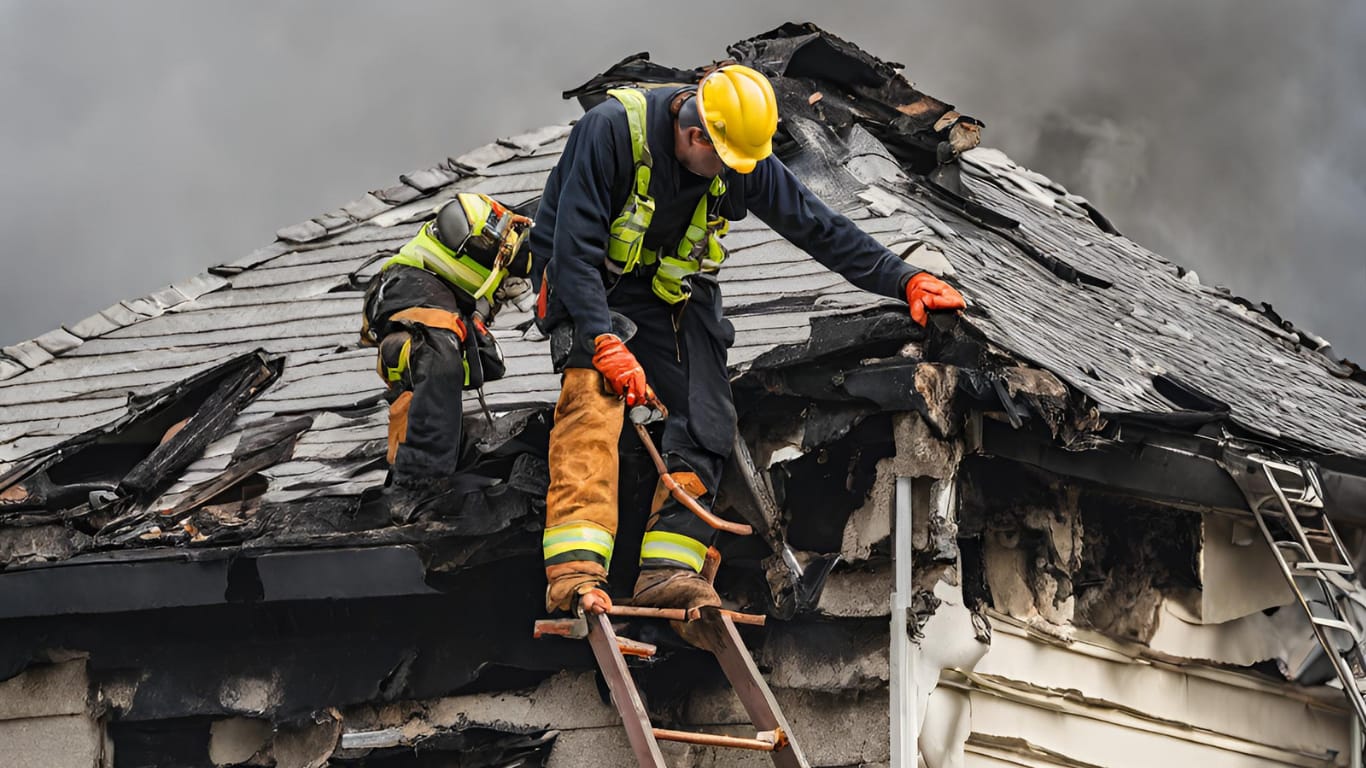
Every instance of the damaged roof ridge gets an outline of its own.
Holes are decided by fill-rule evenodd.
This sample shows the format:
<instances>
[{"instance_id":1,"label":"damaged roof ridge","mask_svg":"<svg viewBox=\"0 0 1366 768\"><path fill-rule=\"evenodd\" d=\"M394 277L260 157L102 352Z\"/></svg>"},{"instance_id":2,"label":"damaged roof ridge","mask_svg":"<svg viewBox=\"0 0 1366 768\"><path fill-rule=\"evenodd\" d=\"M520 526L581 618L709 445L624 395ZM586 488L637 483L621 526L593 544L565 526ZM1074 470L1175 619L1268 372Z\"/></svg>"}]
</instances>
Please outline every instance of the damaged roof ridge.
<instances>
[{"instance_id":1,"label":"damaged roof ridge","mask_svg":"<svg viewBox=\"0 0 1366 768\"><path fill-rule=\"evenodd\" d=\"M139 365L137 359L179 361L181 350L216 359L259 343L276 353L291 350L282 380L247 410L245 420L270 421L273 413L325 413L357 408L383 408L376 396L381 387L361 360L373 353L356 346L355 327L359 321L359 291L296 297L286 295L294 283L281 283L278 293L273 282L257 289L240 285L276 272L271 281L301 279L305 273L340 270L364 252L381 255L417 225L396 215L425 217L436 204L457 191L531 186L556 157L569 125L549 126L535 141L546 141L528 153L532 141L499 140L461 156L468 163L489 161L474 172L461 171L456 180L430 187L428 183L451 176L441 170L421 179L418 186L405 186L400 200L383 200L374 192L361 200L370 216L359 226L343 228L330 213L310 220L324 230L335 223L338 227L304 243L278 241L256 251L246 261L263 256L255 265L236 268L228 290L218 296L260 303L241 305L226 300L223 306L178 305L163 326L146 327L137 319L138 330L114 331L113 337L94 346L82 345L67 354L79 359L65 375L75 377L83 365L93 366L91 370ZM756 217L735 221L736 262L722 277L728 312L741 332L732 351L731 378L754 366L775 361L793 363L816 350L841 350L827 338L809 339L822 316L856 316L863 311L904 318L904 302L863 292L831 273L828 287L823 287L826 271ZM1049 345L1065 346L1066 326L1050 336L1044 309L1018 299L1029 294L1016 291L1015 298L997 297L990 291L1005 287L1043 288L1056 281L1057 274L1044 274L1018 257L1008 243L983 235L961 213L936 206L907 179L894 188L899 199L910 199L889 217L877 216L867 205L849 209L851 217L877 240L896 246L917 241L952 254L970 300L981 301L980 314L970 310L963 327L997 345L1000 352L1015 346L1015 336L1000 331L1001 323L1015 324L1017 333L1035 333ZM1096 232L1092 221L1070 209L1055 208L1052 218L1012 186L975 176L968 180L972 187L995 191L974 199L989 202L999 211L1023 210L1023 223L1041 250L1094 267L1095 253L1133 261L1115 265L1127 277L1158 270L1159 257L1135 256L1151 253L1133 244L1093 251L1088 240L1106 244L1113 240ZM1040 349L1041 344L1021 346L1015 357L1043 370L1056 371L1072 395L1082 393L1118 412L1127 407L1164 412L1172 406L1148 391L1147 372L1115 367L1125 361L1091 353L1092 341L1081 345L1100 371L1095 387L1083 388L1090 381L1067 373L1086 369L1071 365L1078 357ZM508 361L508 377L491 385L487 394L498 410L511 408L507 401L545 409L553 401L559 378L549 370L543 344L500 327L495 330ZM867 91L837 95L838 83L830 86L817 75L811 80L781 82L782 76L774 76L780 92L794 104L807 105L808 86L824 90L824 108L838 108L840 99L868 108L872 121L902 118L886 114L886 109L903 101L885 102L884 94ZM1107 307L1088 299L1070 302L1075 309L1097 318L1098 325L1082 319L1079 332L1103 340L1114 336L1104 324ZM1293 382L1311 390L1315 404L1340 402L1321 382L1301 375ZM1223 340L1217 336L1178 346L1185 352L1215 355L1209 348ZM1344 430L1336 427L1318 432L1306 431L1331 447L1338 444ZM1271 349L1251 349L1246 339L1251 332L1239 335L1235 358L1246 358ZM289 314L297 307L307 318L287 321L295 324L282 330L275 321L259 318ZM821 132L821 150L839 150L842 140L836 132ZM880 342L893 343L883 320L859 320L869 328L878 327ZM802 170L804 180L822 182L825 165ZM1230 392L1206 381L1196 381L1226 400ZM904 155L893 156L889 148L887 156L906 168L913 167ZM840 195L843 189L813 183L812 187ZM350 279L369 277L376 269L360 269ZM880 165L880 179L901 178ZM203 326L222 321L226 334ZM20 439L14 450L41 444ZM519 166L538 153L547 160ZM891 148L888 136L867 135ZM142 373L129 373L126 379L156 378ZM1233 390L1234 400L1242 394L1246 403L1246 387ZM883 306L901 303L900 311L886 311ZM378 224L391 218L395 223L391 230ZM60 422L48 422L49 429L63 430ZM352 301L355 305L356 323L350 323ZM92 390L84 396L96 397L105 390ZM300 269L311 264L324 265L317 270ZM1085 296L1098 296L1102 292L1082 290ZM1121 300L1101 300L1117 308ZM159 328L162 336L142 336ZM89 423L70 421L72 429ZM336 300L337 304L300 303ZM455 161L448 161L446 168L454 172ZM761 359L765 353L777 354L777 358ZM1198 290L1187 282L1182 291ZM1270 424L1284 428L1282 421L1270 420ZM1039 360L1051 360L1055 366L1042 365ZM1112 277L1109 271L1097 270L1097 274ZM854 123L865 133L865 122ZM509 174L494 173L504 166ZM282 332L296 335L277 339ZM325 315L309 314L323 308ZM1145 346L1143 356L1153 358ZM345 484L341 476L329 478ZM971 290L981 285L975 298ZM1060 291L1067 297L1076 291Z\"/></svg>"}]
</instances>

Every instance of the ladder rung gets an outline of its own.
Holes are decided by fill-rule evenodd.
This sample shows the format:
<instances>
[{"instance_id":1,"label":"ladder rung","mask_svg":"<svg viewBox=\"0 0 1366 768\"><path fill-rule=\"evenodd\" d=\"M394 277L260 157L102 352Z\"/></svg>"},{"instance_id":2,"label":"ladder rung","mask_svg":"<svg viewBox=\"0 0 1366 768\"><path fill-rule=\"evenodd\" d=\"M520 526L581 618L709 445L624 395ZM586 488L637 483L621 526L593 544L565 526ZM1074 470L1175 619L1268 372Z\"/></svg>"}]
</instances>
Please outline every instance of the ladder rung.
<instances>
[{"instance_id":1,"label":"ladder rung","mask_svg":"<svg viewBox=\"0 0 1366 768\"><path fill-rule=\"evenodd\" d=\"M583 619L568 619L563 618L537 620L534 625L533 637L538 639L549 636L556 636L571 639L584 639L587 635L587 622ZM642 658L651 658L657 653L657 647L652 644L614 635L621 655Z\"/></svg>"},{"instance_id":2,"label":"ladder rung","mask_svg":"<svg viewBox=\"0 0 1366 768\"><path fill-rule=\"evenodd\" d=\"M1306 521L1311 521L1322 514L1322 510L1318 508L1307 507L1294 509L1294 518L1303 525ZM1267 505L1258 508L1255 513L1265 517L1279 519L1288 519L1285 511L1277 505Z\"/></svg>"},{"instance_id":3,"label":"ladder rung","mask_svg":"<svg viewBox=\"0 0 1366 768\"><path fill-rule=\"evenodd\" d=\"M809 764L797 744L787 734L788 724L735 627L737 621L763 622L764 616L731 613L714 608L701 609L698 617L689 616L690 611L642 608L618 607L611 615L676 619L702 618L717 623L723 632L719 647L712 651L750 718L757 733L755 739L655 728L625 660L624 655L652 656L656 646L616 635L608 614L591 614L575 619L549 619L537 621L534 627L535 637L559 636L577 639L586 636L603 677L610 691L610 701L617 708L633 752L641 768L664 768L666 764L657 741L666 740L707 746L768 752L774 764L780 768L808 768Z\"/></svg>"},{"instance_id":4,"label":"ladder rung","mask_svg":"<svg viewBox=\"0 0 1366 768\"><path fill-rule=\"evenodd\" d=\"M1297 554L1303 557L1308 557L1310 554L1304 546L1298 542L1294 541L1275 541L1274 546L1279 549L1290 550L1293 554Z\"/></svg>"},{"instance_id":5,"label":"ladder rung","mask_svg":"<svg viewBox=\"0 0 1366 768\"><path fill-rule=\"evenodd\" d=\"M1325 529L1309 524L1311 522L1302 517L1296 517L1298 523L1305 540L1311 543L1326 544L1332 544L1331 536ZM1287 519L1283 515L1281 519Z\"/></svg>"},{"instance_id":6,"label":"ladder rung","mask_svg":"<svg viewBox=\"0 0 1366 768\"><path fill-rule=\"evenodd\" d=\"M1308 572L1315 571L1330 572L1348 575L1354 574L1355 570L1352 566L1338 563L1316 561L1311 562L1298 562L1294 564L1294 569Z\"/></svg>"},{"instance_id":7,"label":"ladder rung","mask_svg":"<svg viewBox=\"0 0 1366 768\"><path fill-rule=\"evenodd\" d=\"M585 622L581 619L558 618L560 619L546 619L536 620L534 624L533 637L537 639L549 636L563 637L573 639L580 639L586 636L587 631Z\"/></svg>"},{"instance_id":8,"label":"ladder rung","mask_svg":"<svg viewBox=\"0 0 1366 768\"><path fill-rule=\"evenodd\" d=\"M773 752L787 742L781 729L760 732L752 739L704 733L653 728L655 739L710 746Z\"/></svg>"},{"instance_id":9,"label":"ladder rung","mask_svg":"<svg viewBox=\"0 0 1366 768\"><path fill-rule=\"evenodd\" d=\"M656 645L620 636L615 636L618 648L624 656L631 656L641 658L651 658L657 653L657 647Z\"/></svg>"},{"instance_id":10,"label":"ladder rung","mask_svg":"<svg viewBox=\"0 0 1366 768\"><path fill-rule=\"evenodd\" d=\"M700 610L696 608L690 610L631 606L616 604L608 612L609 616L624 618L646 618L661 619L673 621L687 621L694 620L700 617ZM726 610L719 611L730 618L735 623L756 626L764 626L766 622L766 616L759 614L749 614Z\"/></svg>"},{"instance_id":11,"label":"ladder rung","mask_svg":"<svg viewBox=\"0 0 1366 768\"><path fill-rule=\"evenodd\" d=\"M1356 630L1353 626L1342 620L1313 617L1311 619L1312 623L1323 628L1346 632L1356 640L1360 639Z\"/></svg>"},{"instance_id":12,"label":"ladder rung","mask_svg":"<svg viewBox=\"0 0 1366 768\"><path fill-rule=\"evenodd\" d=\"M1289 586L1310 621L1319 646L1328 657L1359 722L1366 723L1366 661L1363 657L1363 630L1347 620L1349 606L1343 605L1360 589L1355 568L1327 513L1322 484L1315 466L1309 462L1287 463L1227 445L1222 465L1238 485ZM1323 600L1310 600L1301 587L1311 576L1325 595ZM1329 561L1321 560L1317 553L1327 548L1334 550Z\"/></svg>"}]
</instances>

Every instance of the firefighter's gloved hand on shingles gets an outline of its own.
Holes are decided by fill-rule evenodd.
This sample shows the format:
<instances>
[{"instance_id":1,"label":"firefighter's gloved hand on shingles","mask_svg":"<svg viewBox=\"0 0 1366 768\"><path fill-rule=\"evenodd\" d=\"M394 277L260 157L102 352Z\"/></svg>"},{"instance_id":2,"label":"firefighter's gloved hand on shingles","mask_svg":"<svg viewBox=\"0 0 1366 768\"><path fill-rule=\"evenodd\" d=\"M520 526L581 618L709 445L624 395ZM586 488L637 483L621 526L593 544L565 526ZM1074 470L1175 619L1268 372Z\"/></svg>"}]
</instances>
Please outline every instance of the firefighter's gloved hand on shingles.
<instances>
[{"instance_id":1,"label":"firefighter's gloved hand on shingles","mask_svg":"<svg viewBox=\"0 0 1366 768\"><path fill-rule=\"evenodd\" d=\"M906 284L906 294L912 320L923 327L926 323L929 311L954 310L963 310L966 306L964 298L956 289L927 272L920 272L913 275Z\"/></svg>"},{"instance_id":2,"label":"firefighter's gloved hand on shingles","mask_svg":"<svg viewBox=\"0 0 1366 768\"><path fill-rule=\"evenodd\" d=\"M649 386L642 366L620 338L613 334L602 334L595 338L596 351L592 359L593 365L602 375L617 396L623 398L628 407L658 402L655 394Z\"/></svg>"}]
</instances>

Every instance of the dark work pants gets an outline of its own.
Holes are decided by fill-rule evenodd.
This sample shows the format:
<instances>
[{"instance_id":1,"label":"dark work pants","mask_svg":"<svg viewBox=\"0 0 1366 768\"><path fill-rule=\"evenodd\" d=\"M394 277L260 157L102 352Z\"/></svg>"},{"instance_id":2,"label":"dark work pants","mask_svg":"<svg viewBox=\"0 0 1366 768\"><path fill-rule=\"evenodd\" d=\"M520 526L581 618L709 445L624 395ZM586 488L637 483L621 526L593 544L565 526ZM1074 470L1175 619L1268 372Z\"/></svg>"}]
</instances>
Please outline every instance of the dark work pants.
<instances>
[{"instance_id":1,"label":"dark work pants","mask_svg":"<svg viewBox=\"0 0 1366 768\"><path fill-rule=\"evenodd\" d=\"M390 446L392 481L399 486L422 488L443 481L455 473L461 449L462 395L465 376L461 337L441 321L458 324L461 309L455 293L441 278L424 270L400 265L388 267L375 278L379 282L366 292L365 317L380 342L380 375L386 379L390 409ZM393 319L396 314L415 308L438 310L420 319ZM403 368L397 381L388 380L385 370ZM407 366L399 366L402 346L408 345Z\"/></svg>"}]
</instances>

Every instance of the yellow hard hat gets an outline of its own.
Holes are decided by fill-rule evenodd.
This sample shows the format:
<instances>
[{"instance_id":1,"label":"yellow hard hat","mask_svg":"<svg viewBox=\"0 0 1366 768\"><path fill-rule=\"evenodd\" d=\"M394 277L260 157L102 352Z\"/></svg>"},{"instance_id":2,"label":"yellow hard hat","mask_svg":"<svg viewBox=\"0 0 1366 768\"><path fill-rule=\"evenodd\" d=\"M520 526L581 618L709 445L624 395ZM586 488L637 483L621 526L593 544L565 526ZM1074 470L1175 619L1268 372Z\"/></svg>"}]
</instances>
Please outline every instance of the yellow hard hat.
<instances>
[{"instance_id":1,"label":"yellow hard hat","mask_svg":"<svg viewBox=\"0 0 1366 768\"><path fill-rule=\"evenodd\" d=\"M722 67L707 75L698 86L697 97L698 113L721 160L729 167L740 173L751 173L756 164L772 153L772 138L777 128L778 116L777 103L772 86L763 74L746 66L735 64Z\"/></svg>"}]
</instances>

